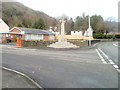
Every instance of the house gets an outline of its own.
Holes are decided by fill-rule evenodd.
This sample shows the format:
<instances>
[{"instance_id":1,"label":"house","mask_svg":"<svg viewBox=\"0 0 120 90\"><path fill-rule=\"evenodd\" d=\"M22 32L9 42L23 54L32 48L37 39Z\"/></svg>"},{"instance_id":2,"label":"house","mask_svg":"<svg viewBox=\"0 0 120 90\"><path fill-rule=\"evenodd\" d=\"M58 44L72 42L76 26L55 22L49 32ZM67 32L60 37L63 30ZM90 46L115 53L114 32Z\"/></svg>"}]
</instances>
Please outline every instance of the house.
<instances>
[{"instance_id":1,"label":"house","mask_svg":"<svg viewBox=\"0 0 120 90\"><path fill-rule=\"evenodd\" d=\"M71 35L78 35L82 36L83 34L83 32L81 31L71 31Z\"/></svg>"},{"instance_id":2,"label":"house","mask_svg":"<svg viewBox=\"0 0 120 90\"><path fill-rule=\"evenodd\" d=\"M54 40L55 39L55 35L47 30L34 29L30 28L29 28L15 27L13 28L12 28L8 34L8 36L12 39L15 37L20 36L18 37L22 37L22 39L27 41L34 40Z\"/></svg>"},{"instance_id":3,"label":"house","mask_svg":"<svg viewBox=\"0 0 120 90\"><path fill-rule=\"evenodd\" d=\"M10 29L8 25L0 18L0 33L5 33L9 32L9 28Z\"/></svg>"},{"instance_id":4,"label":"house","mask_svg":"<svg viewBox=\"0 0 120 90\"><path fill-rule=\"evenodd\" d=\"M0 43L6 40L7 35L5 34L8 33L10 28L9 27L0 17Z\"/></svg>"}]
</instances>

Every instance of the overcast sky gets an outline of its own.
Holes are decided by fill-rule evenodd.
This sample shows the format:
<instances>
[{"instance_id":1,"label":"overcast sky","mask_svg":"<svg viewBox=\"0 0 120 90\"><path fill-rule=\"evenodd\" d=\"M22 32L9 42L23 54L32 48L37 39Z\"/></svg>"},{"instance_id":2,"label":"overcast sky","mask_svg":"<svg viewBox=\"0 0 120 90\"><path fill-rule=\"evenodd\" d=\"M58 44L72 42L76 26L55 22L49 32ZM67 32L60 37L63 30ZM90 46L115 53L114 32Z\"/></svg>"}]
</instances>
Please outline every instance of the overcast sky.
<instances>
[{"instance_id":1,"label":"overcast sky","mask_svg":"<svg viewBox=\"0 0 120 90\"><path fill-rule=\"evenodd\" d=\"M80 16L84 11L87 15L88 13L88 6L89 5L90 12L90 15L94 15L95 14L100 15L104 17L104 19L106 19L110 17L114 17L117 21L118 17L118 1L120 1L120 0L22 0L16 0L31 8L35 10L38 10L43 12L53 17L57 17L62 15L64 14L70 17L75 18L76 16ZM88 5L88 2L89 1L89 4Z\"/></svg>"}]
</instances>

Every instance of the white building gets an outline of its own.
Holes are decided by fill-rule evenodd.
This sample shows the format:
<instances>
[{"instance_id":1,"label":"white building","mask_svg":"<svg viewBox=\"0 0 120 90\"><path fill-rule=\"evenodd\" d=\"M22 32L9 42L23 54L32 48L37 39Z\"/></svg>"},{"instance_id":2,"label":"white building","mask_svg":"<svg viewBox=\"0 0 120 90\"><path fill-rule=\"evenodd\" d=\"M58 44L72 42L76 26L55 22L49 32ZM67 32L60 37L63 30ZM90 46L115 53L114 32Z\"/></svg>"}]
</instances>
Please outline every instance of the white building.
<instances>
[{"instance_id":1,"label":"white building","mask_svg":"<svg viewBox=\"0 0 120 90\"><path fill-rule=\"evenodd\" d=\"M93 31L92 27L91 27L86 30L88 31L85 31L84 36L91 37L93 37Z\"/></svg>"},{"instance_id":2,"label":"white building","mask_svg":"<svg viewBox=\"0 0 120 90\"><path fill-rule=\"evenodd\" d=\"M59 35L60 33L57 28L56 26L54 29L51 27L50 27L49 31L56 35Z\"/></svg>"},{"instance_id":3,"label":"white building","mask_svg":"<svg viewBox=\"0 0 120 90\"><path fill-rule=\"evenodd\" d=\"M4 37L6 37L6 33L9 32L9 28L10 29L8 25L0 18L0 43L2 43Z\"/></svg>"},{"instance_id":4,"label":"white building","mask_svg":"<svg viewBox=\"0 0 120 90\"><path fill-rule=\"evenodd\" d=\"M83 32L81 31L71 31L71 35L78 35L82 36L83 34Z\"/></svg>"},{"instance_id":5,"label":"white building","mask_svg":"<svg viewBox=\"0 0 120 90\"><path fill-rule=\"evenodd\" d=\"M9 32L9 28L10 29L8 25L0 18L0 33L5 33Z\"/></svg>"}]
</instances>

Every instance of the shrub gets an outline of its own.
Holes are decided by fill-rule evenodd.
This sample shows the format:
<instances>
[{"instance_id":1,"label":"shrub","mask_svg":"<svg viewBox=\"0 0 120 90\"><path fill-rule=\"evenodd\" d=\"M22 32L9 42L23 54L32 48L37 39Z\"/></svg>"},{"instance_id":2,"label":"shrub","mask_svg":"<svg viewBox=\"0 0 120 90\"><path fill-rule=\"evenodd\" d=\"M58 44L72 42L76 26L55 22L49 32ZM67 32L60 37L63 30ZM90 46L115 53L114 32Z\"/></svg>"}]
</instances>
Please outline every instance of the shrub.
<instances>
[{"instance_id":1,"label":"shrub","mask_svg":"<svg viewBox=\"0 0 120 90\"><path fill-rule=\"evenodd\" d=\"M96 39L101 39L106 36L102 35L104 34L98 33L100 34L96 33L92 35L94 36L93 37Z\"/></svg>"},{"instance_id":2,"label":"shrub","mask_svg":"<svg viewBox=\"0 0 120 90\"><path fill-rule=\"evenodd\" d=\"M114 35L112 34L107 34L95 33L97 34L93 34L93 37L96 39L110 39L114 37Z\"/></svg>"},{"instance_id":3,"label":"shrub","mask_svg":"<svg viewBox=\"0 0 120 90\"><path fill-rule=\"evenodd\" d=\"M120 35L115 35L115 39L116 38L120 39Z\"/></svg>"}]
</instances>

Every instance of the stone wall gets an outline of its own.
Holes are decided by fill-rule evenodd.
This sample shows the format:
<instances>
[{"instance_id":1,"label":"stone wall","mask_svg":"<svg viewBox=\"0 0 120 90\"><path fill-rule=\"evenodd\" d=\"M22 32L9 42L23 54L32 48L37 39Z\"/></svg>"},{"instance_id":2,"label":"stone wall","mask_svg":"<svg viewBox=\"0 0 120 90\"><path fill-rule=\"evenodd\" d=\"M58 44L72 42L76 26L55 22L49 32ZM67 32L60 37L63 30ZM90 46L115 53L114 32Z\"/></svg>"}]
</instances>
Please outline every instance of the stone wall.
<instances>
[{"instance_id":1,"label":"stone wall","mask_svg":"<svg viewBox=\"0 0 120 90\"><path fill-rule=\"evenodd\" d=\"M22 46L25 47L29 47L38 46L45 47L53 43L58 42L55 40L42 40L40 41L23 41L23 42Z\"/></svg>"},{"instance_id":2,"label":"stone wall","mask_svg":"<svg viewBox=\"0 0 120 90\"><path fill-rule=\"evenodd\" d=\"M81 47L87 46L87 42L82 40L77 39L79 40L74 39L76 40L70 39L68 40L67 41Z\"/></svg>"}]
</instances>

